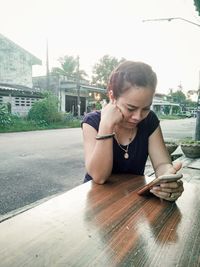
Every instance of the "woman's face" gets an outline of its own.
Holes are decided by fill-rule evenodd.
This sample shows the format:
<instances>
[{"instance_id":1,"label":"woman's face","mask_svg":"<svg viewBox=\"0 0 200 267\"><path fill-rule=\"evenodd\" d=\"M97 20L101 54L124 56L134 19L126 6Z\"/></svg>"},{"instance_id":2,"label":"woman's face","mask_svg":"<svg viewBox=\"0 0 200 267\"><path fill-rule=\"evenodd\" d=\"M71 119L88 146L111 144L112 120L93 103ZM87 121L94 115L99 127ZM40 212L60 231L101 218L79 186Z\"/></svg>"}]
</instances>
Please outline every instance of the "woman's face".
<instances>
[{"instance_id":1,"label":"woman's face","mask_svg":"<svg viewBox=\"0 0 200 267\"><path fill-rule=\"evenodd\" d=\"M122 123L124 127L128 128L132 128L136 127L138 123L142 121L148 114L150 111L150 107L152 103L154 94L154 90L144 87L135 87L133 86L120 96L116 101L117 105L121 110L124 116L124 119Z\"/></svg>"}]
</instances>

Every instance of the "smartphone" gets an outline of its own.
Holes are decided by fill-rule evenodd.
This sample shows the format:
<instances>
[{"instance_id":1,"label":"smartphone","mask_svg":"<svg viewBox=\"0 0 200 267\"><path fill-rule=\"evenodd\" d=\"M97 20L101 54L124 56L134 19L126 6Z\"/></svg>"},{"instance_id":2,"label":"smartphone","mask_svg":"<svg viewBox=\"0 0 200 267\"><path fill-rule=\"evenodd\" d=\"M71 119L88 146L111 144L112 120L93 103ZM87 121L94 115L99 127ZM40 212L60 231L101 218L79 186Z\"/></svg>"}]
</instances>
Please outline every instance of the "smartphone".
<instances>
[{"instance_id":1,"label":"smartphone","mask_svg":"<svg viewBox=\"0 0 200 267\"><path fill-rule=\"evenodd\" d=\"M144 194L148 192L149 192L149 191L152 187L161 184L159 183L168 182L173 182L178 180L182 178L183 176L183 175L178 173L176 174L167 174L160 176L156 178L152 181L149 183L145 185L138 191L136 192L140 195Z\"/></svg>"}]
</instances>

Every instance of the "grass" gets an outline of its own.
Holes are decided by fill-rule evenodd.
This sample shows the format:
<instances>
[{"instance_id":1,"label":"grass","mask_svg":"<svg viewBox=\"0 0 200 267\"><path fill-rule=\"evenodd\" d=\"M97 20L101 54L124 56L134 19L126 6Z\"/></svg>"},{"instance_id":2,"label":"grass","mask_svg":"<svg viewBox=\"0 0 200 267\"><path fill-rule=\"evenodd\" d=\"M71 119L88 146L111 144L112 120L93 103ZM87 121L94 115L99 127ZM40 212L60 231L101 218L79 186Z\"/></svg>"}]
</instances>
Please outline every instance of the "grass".
<instances>
[{"instance_id":1,"label":"grass","mask_svg":"<svg viewBox=\"0 0 200 267\"><path fill-rule=\"evenodd\" d=\"M0 124L0 133L13 132L31 131L38 130L56 129L69 128L77 128L81 126L81 119L74 118L73 116L68 116L64 118L66 119L58 122L56 122L47 124L45 121L37 121L39 122L28 120L25 118L15 117L15 115L12 119L12 123L11 124L6 126L1 126ZM166 119L171 120L180 119L180 116L174 115L162 115L158 114L159 119Z\"/></svg>"},{"instance_id":2,"label":"grass","mask_svg":"<svg viewBox=\"0 0 200 267\"><path fill-rule=\"evenodd\" d=\"M160 118L158 119L163 119L164 121L164 119L168 120L172 120L183 119L187 117L185 115L185 117L173 114L174 115L166 115L158 114L156 115Z\"/></svg>"},{"instance_id":3,"label":"grass","mask_svg":"<svg viewBox=\"0 0 200 267\"><path fill-rule=\"evenodd\" d=\"M73 119L64 121L56 122L47 124L45 121L39 121L39 122L27 120L28 119L19 118L15 118L17 119L13 119L11 124L6 126L0 126L0 133L15 132L29 131L40 130L53 129L72 128L77 128L81 126L81 121L77 119Z\"/></svg>"}]
</instances>

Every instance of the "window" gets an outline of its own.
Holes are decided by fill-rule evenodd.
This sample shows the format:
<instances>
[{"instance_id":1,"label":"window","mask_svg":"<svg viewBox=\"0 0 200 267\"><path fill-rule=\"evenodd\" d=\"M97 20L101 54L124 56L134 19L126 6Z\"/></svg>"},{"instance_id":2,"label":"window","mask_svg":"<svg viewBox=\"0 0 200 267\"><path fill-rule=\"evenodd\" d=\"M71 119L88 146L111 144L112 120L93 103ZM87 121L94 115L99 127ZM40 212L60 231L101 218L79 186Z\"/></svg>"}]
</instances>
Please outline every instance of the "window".
<instances>
[{"instance_id":1,"label":"window","mask_svg":"<svg viewBox=\"0 0 200 267\"><path fill-rule=\"evenodd\" d=\"M31 107L36 100L37 102L37 99L25 97L15 97L15 106L24 106Z\"/></svg>"}]
</instances>

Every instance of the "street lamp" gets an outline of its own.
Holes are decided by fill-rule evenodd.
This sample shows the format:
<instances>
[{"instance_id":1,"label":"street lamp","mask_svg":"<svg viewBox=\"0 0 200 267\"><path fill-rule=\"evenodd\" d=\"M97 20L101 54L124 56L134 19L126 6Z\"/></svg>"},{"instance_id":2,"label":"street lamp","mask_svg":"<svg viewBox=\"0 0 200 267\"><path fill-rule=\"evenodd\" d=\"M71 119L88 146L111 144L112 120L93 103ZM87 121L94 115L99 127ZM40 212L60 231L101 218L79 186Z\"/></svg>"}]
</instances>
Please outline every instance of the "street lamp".
<instances>
[{"instance_id":1,"label":"street lamp","mask_svg":"<svg viewBox=\"0 0 200 267\"><path fill-rule=\"evenodd\" d=\"M199 78L199 86L198 90L197 107L197 112L196 123L195 136L195 140L200 140L200 76ZM185 19L181 17L168 17L170 18L165 18L149 19L143 20L143 22L149 22L166 21L171 22L173 20L181 20L183 21L194 25L200 27L200 24L198 24L189 20Z\"/></svg>"},{"instance_id":2,"label":"street lamp","mask_svg":"<svg viewBox=\"0 0 200 267\"><path fill-rule=\"evenodd\" d=\"M200 27L200 24L198 24L189 20L185 19L181 17L172 17L168 18L163 18L153 19L149 19L143 20L143 22L147 22L160 21L166 21L171 22L173 20L182 20L189 23L197 26Z\"/></svg>"}]
</instances>

